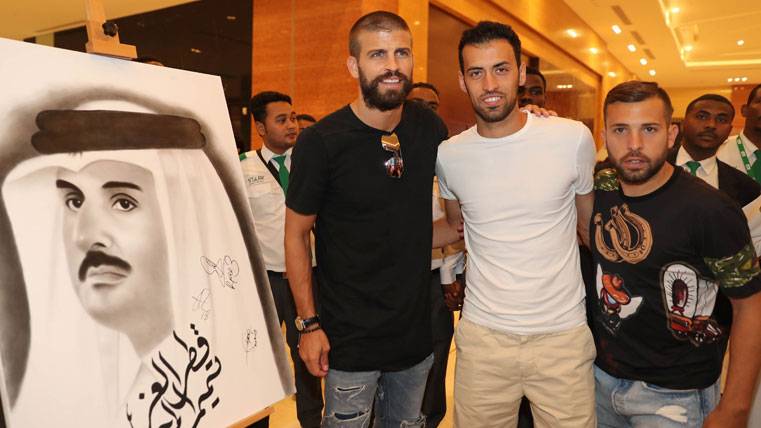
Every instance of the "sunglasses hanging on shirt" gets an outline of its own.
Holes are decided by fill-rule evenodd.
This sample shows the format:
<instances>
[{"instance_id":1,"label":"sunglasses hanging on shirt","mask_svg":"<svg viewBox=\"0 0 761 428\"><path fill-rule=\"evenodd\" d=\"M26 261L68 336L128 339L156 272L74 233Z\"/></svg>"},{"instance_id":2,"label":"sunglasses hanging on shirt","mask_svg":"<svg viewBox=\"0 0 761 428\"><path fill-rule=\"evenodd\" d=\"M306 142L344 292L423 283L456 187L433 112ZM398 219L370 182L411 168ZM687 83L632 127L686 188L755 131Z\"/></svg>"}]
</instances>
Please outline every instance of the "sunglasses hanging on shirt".
<instances>
[{"instance_id":1,"label":"sunglasses hanging on shirt","mask_svg":"<svg viewBox=\"0 0 761 428\"><path fill-rule=\"evenodd\" d=\"M384 150L391 153L391 157L384 162L387 176L393 178L401 178L404 170L404 164L402 156L400 143L395 133L391 133L393 134L381 136L381 144Z\"/></svg>"}]
</instances>

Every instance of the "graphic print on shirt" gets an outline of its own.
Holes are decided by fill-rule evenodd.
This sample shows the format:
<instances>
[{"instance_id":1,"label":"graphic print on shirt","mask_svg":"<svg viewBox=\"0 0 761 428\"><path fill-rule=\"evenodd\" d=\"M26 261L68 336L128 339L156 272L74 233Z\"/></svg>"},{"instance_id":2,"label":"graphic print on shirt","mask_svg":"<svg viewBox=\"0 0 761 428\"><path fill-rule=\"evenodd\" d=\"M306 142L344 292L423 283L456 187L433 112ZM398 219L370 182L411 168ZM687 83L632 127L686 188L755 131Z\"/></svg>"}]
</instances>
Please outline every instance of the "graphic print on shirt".
<instances>
[{"instance_id":1,"label":"graphic print on shirt","mask_svg":"<svg viewBox=\"0 0 761 428\"><path fill-rule=\"evenodd\" d=\"M674 337L680 340L689 340L695 347L713 342L724 333L717 322L710 318L714 308L718 291L718 284L714 281L700 276L699 272L689 265L679 262L674 262L666 265L661 270L660 281L668 322L668 327Z\"/></svg>"},{"instance_id":2,"label":"graphic print on shirt","mask_svg":"<svg viewBox=\"0 0 761 428\"><path fill-rule=\"evenodd\" d=\"M632 296L630 292L625 288L624 280L620 275L613 273L607 273L603 272L601 266L597 264L596 284L596 288L598 296L598 301L602 316L601 319L603 325L610 333L615 335L621 324L622 320L627 318L636 312L642 301L642 297L638 296Z\"/></svg>"},{"instance_id":3,"label":"graphic print on shirt","mask_svg":"<svg viewBox=\"0 0 761 428\"><path fill-rule=\"evenodd\" d=\"M598 251L605 259L616 263L625 262L636 264L646 259L652 249L653 238L650 224L642 217L631 212L628 205L625 203L620 206L615 206L610 209L611 218L603 224L602 213L596 213L594 217L595 233L595 243ZM604 231L608 233L608 241L606 237Z\"/></svg>"}]
</instances>

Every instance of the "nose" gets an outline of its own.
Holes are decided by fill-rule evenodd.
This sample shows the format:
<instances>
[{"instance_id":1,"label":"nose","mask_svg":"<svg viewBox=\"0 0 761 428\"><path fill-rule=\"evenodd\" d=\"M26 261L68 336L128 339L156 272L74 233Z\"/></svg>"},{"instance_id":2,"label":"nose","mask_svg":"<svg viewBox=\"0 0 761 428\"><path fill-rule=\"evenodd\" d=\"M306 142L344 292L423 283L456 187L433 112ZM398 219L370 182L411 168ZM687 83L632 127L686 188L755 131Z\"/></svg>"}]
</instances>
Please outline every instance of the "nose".
<instances>
[{"instance_id":1,"label":"nose","mask_svg":"<svg viewBox=\"0 0 761 428\"><path fill-rule=\"evenodd\" d=\"M637 132L632 132L629 137L627 141L627 148L631 151L638 151L642 149L643 145L643 139L641 133Z\"/></svg>"},{"instance_id":2,"label":"nose","mask_svg":"<svg viewBox=\"0 0 761 428\"><path fill-rule=\"evenodd\" d=\"M102 212L89 204L84 203L77 214L74 225L73 236L77 246L83 252L99 248L103 249L111 247L113 243L112 235L107 228L107 214Z\"/></svg>"},{"instance_id":3,"label":"nose","mask_svg":"<svg viewBox=\"0 0 761 428\"><path fill-rule=\"evenodd\" d=\"M706 120L705 127L707 129L716 129L716 119L713 117L710 118Z\"/></svg>"},{"instance_id":4,"label":"nose","mask_svg":"<svg viewBox=\"0 0 761 428\"><path fill-rule=\"evenodd\" d=\"M485 73L484 79L483 80L484 86L484 90L488 92L492 92L496 90L497 88L497 80L495 76L493 74L489 73Z\"/></svg>"},{"instance_id":5,"label":"nose","mask_svg":"<svg viewBox=\"0 0 761 428\"><path fill-rule=\"evenodd\" d=\"M398 59L395 54L391 54L386 56L387 60L386 62L385 69L388 71L394 72L398 71L399 67L399 64Z\"/></svg>"}]
</instances>

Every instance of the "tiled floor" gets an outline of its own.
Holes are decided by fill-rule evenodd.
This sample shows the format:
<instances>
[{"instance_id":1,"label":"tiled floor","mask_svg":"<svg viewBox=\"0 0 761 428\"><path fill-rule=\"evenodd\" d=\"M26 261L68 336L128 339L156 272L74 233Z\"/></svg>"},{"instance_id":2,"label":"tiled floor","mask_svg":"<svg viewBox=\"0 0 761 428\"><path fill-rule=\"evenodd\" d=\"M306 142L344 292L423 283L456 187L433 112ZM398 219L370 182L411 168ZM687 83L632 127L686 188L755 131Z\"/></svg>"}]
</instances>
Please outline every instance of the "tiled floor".
<instances>
[{"instance_id":1,"label":"tiled floor","mask_svg":"<svg viewBox=\"0 0 761 428\"><path fill-rule=\"evenodd\" d=\"M299 424L296 417L296 409L294 397L287 397L274 405L274 412L270 417L270 428L299 428ZM447 399L447 414L439 426L442 428L451 428L453 425L452 415L453 403L453 390L455 357L454 342L451 347L446 379ZM455 319L459 318L459 311L455 315Z\"/></svg>"}]
</instances>

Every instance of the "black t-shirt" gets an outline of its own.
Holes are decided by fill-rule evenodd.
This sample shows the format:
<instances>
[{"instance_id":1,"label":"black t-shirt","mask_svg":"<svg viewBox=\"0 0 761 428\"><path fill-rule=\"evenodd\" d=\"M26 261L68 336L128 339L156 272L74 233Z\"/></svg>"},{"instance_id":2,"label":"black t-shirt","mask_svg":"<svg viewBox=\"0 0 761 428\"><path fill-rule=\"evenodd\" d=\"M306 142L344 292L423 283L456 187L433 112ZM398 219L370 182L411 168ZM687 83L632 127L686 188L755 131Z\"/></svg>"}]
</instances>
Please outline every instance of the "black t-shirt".
<instances>
[{"instance_id":1,"label":"black t-shirt","mask_svg":"<svg viewBox=\"0 0 761 428\"><path fill-rule=\"evenodd\" d=\"M331 349L329 360L331 368L347 371L394 371L408 368L420 362L432 352L429 291L432 232L431 194L438 144L447 137L446 126L433 111L416 103L405 103L400 123L394 131L400 142L404 168L402 178L388 178L384 164L392 155L381 146L381 137L387 133L369 126L358 119L349 106L340 109L305 130L299 137L294 152L286 205L296 212L307 215L316 214L316 250L321 324L330 340Z\"/></svg>"},{"instance_id":2,"label":"black t-shirt","mask_svg":"<svg viewBox=\"0 0 761 428\"><path fill-rule=\"evenodd\" d=\"M595 288L587 291L590 302L592 325L598 352L596 365L615 377L642 381L666 388L682 390L708 387L719 378L731 323L731 306L727 298L744 298L761 290L760 270L743 213L731 199L678 167L668 182L652 193L639 197L627 197L621 191L614 171L609 169L597 173L594 209L590 232L596 266Z\"/></svg>"}]
</instances>

